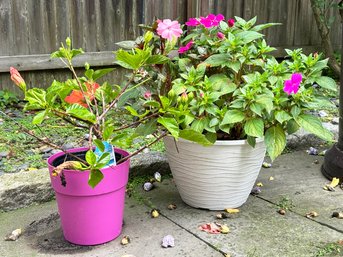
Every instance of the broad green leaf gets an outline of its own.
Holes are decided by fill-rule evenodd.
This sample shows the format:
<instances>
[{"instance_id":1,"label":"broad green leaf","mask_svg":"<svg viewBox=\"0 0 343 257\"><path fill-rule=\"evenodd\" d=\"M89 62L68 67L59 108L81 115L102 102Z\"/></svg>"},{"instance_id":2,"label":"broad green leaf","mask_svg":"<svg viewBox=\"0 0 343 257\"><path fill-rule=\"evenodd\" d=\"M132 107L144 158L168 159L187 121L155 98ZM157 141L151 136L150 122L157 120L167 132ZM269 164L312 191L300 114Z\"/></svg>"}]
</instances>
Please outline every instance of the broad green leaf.
<instances>
[{"instance_id":1,"label":"broad green leaf","mask_svg":"<svg viewBox=\"0 0 343 257\"><path fill-rule=\"evenodd\" d=\"M173 118L159 117L157 120L158 124L159 123L169 131L174 138L178 138L179 136L179 127L177 121Z\"/></svg>"},{"instance_id":2,"label":"broad green leaf","mask_svg":"<svg viewBox=\"0 0 343 257\"><path fill-rule=\"evenodd\" d=\"M152 106L150 107L160 108L160 103L154 100L149 100L150 101L146 101L144 104L144 106Z\"/></svg>"},{"instance_id":3,"label":"broad green leaf","mask_svg":"<svg viewBox=\"0 0 343 257\"><path fill-rule=\"evenodd\" d=\"M288 121L287 124L287 132L289 135L294 133L299 130L299 126L294 119L292 119Z\"/></svg>"},{"instance_id":4,"label":"broad green leaf","mask_svg":"<svg viewBox=\"0 0 343 257\"><path fill-rule=\"evenodd\" d=\"M242 45L247 44L255 40L263 37L263 34L259 33L255 31L243 31L236 34L236 39L237 37L240 41Z\"/></svg>"},{"instance_id":5,"label":"broad green leaf","mask_svg":"<svg viewBox=\"0 0 343 257\"><path fill-rule=\"evenodd\" d=\"M169 107L170 105L170 99L169 101L168 97L162 96L160 96L160 100L162 105L162 108L165 109Z\"/></svg>"},{"instance_id":6,"label":"broad green leaf","mask_svg":"<svg viewBox=\"0 0 343 257\"><path fill-rule=\"evenodd\" d=\"M32 121L32 124L37 125L42 123L47 113L47 110L43 110L45 111L38 112L34 117Z\"/></svg>"},{"instance_id":7,"label":"broad green leaf","mask_svg":"<svg viewBox=\"0 0 343 257\"><path fill-rule=\"evenodd\" d=\"M97 158L95 154L92 150L88 150L86 153L85 158L88 164L93 165L97 162L96 161Z\"/></svg>"},{"instance_id":8,"label":"broad green leaf","mask_svg":"<svg viewBox=\"0 0 343 257\"><path fill-rule=\"evenodd\" d=\"M191 125L192 130L196 131L200 133L202 133L204 129L206 124L205 123L203 119L196 119L196 121L195 119Z\"/></svg>"},{"instance_id":9,"label":"broad green leaf","mask_svg":"<svg viewBox=\"0 0 343 257\"><path fill-rule=\"evenodd\" d=\"M255 147L256 143L256 138L255 137L247 136L247 140L248 144L252 146L253 147Z\"/></svg>"},{"instance_id":10,"label":"broad green leaf","mask_svg":"<svg viewBox=\"0 0 343 257\"><path fill-rule=\"evenodd\" d=\"M255 113L260 116L262 116L263 105L262 105L258 103L253 103L250 105L250 109Z\"/></svg>"},{"instance_id":11,"label":"broad green leaf","mask_svg":"<svg viewBox=\"0 0 343 257\"><path fill-rule=\"evenodd\" d=\"M221 125L231 124L236 123L238 123L244 120L245 116L244 112L243 112L239 110L228 110L225 114L223 119L221 123Z\"/></svg>"},{"instance_id":12,"label":"broad green leaf","mask_svg":"<svg viewBox=\"0 0 343 257\"><path fill-rule=\"evenodd\" d=\"M103 173L98 169L94 169L90 171L89 177L88 184L93 188L100 183L100 182L104 177Z\"/></svg>"},{"instance_id":13,"label":"broad green leaf","mask_svg":"<svg viewBox=\"0 0 343 257\"><path fill-rule=\"evenodd\" d=\"M107 166L110 161L111 157L109 152L104 152L106 153L103 153L97 161L96 165L93 167L96 169L100 169L106 166Z\"/></svg>"},{"instance_id":14,"label":"broad green leaf","mask_svg":"<svg viewBox=\"0 0 343 257\"><path fill-rule=\"evenodd\" d=\"M294 118L295 118L301 113L301 109L297 106L296 105L291 108L291 113L293 117Z\"/></svg>"},{"instance_id":15,"label":"broad green leaf","mask_svg":"<svg viewBox=\"0 0 343 257\"><path fill-rule=\"evenodd\" d=\"M135 41L123 41L115 43L115 44L121 48L123 48L127 50L131 50L131 49L135 48L136 44Z\"/></svg>"},{"instance_id":16,"label":"broad green leaf","mask_svg":"<svg viewBox=\"0 0 343 257\"><path fill-rule=\"evenodd\" d=\"M102 152L106 151L105 150L105 146L102 141L98 139L94 139L93 141L96 147Z\"/></svg>"},{"instance_id":17,"label":"broad green leaf","mask_svg":"<svg viewBox=\"0 0 343 257\"><path fill-rule=\"evenodd\" d=\"M236 73L238 73L241 68L241 63L238 61L235 62L232 61L228 62L224 65L231 69Z\"/></svg>"},{"instance_id":18,"label":"broad green leaf","mask_svg":"<svg viewBox=\"0 0 343 257\"><path fill-rule=\"evenodd\" d=\"M137 48L132 51L128 52L123 50L124 49L119 49L116 53L117 62L116 63L124 67L125 68L133 69L137 69L145 63L150 56L150 52L147 50L143 50Z\"/></svg>"},{"instance_id":19,"label":"broad green leaf","mask_svg":"<svg viewBox=\"0 0 343 257\"><path fill-rule=\"evenodd\" d=\"M126 108L130 113L132 116L139 116L138 112L132 107L130 106L126 106Z\"/></svg>"},{"instance_id":20,"label":"broad green leaf","mask_svg":"<svg viewBox=\"0 0 343 257\"><path fill-rule=\"evenodd\" d=\"M108 140L111 136L113 132L114 128L112 125L106 125L105 130L104 128L102 136L103 140Z\"/></svg>"},{"instance_id":21,"label":"broad green leaf","mask_svg":"<svg viewBox=\"0 0 343 257\"><path fill-rule=\"evenodd\" d=\"M25 110L30 110L45 109L47 105L46 98L46 91L42 89L38 88L35 88L27 90L25 97L25 101L26 99L28 102L25 107Z\"/></svg>"},{"instance_id":22,"label":"broad green leaf","mask_svg":"<svg viewBox=\"0 0 343 257\"><path fill-rule=\"evenodd\" d=\"M275 119L280 123L282 123L291 119L292 118L286 111L280 110L282 111L276 111L275 114Z\"/></svg>"},{"instance_id":23,"label":"broad green leaf","mask_svg":"<svg viewBox=\"0 0 343 257\"><path fill-rule=\"evenodd\" d=\"M307 131L316 135L324 140L329 141L333 141L333 135L330 131L323 127L323 126L319 118L313 116L308 114L302 114L295 118L295 120L299 126L303 128Z\"/></svg>"},{"instance_id":24,"label":"broad green leaf","mask_svg":"<svg viewBox=\"0 0 343 257\"><path fill-rule=\"evenodd\" d=\"M106 69L102 69L94 71L93 75L93 79L94 81L107 74L113 71L115 69L113 68L104 68Z\"/></svg>"},{"instance_id":25,"label":"broad green leaf","mask_svg":"<svg viewBox=\"0 0 343 257\"><path fill-rule=\"evenodd\" d=\"M190 129L183 129L185 130L180 130L179 136L182 138L205 146L212 145L212 143L208 140L204 134L200 133L197 131Z\"/></svg>"},{"instance_id":26,"label":"broad green leaf","mask_svg":"<svg viewBox=\"0 0 343 257\"><path fill-rule=\"evenodd\" d=\"M324 76L323 76L321 77L320 77L316 79L315 78L315 82L321 86L323 88L334 91L337 91L337 86L336 82L332 78Z\"/></svg>"},{"instance_id":27,"label":"broad green leaf","mask_svg":"<svg viewBox=\"0 0 343 257\"><path fill-rule=\"evenodd\" d=\"M187 58L181 58L180 60L179 58L178 65L180 70L184 72L186 72L188 68L191 64L191 60Z\"/></svg>"},{"instance_id":28,"label":"broad green leaf","mask_svg":"<svg viewBox=\"0 0 343 257\"><path fill-rule=\"evenodd\" d=\"M213 127L219 124L219 119L215 117L211 119L209 125L211 127Z\"/></svg>"},{"instance_id":29,"label":"broad green leaf","mask_svg":"<svg viewBox=\"0 0 343 257\"><path fill-rule=\"evenodd\" d=\"M163 64L169 61L169 58L165 56L161 55L153 55L151 56L146 60L145 65L158 64Z\"/></svg>"},{"instance_id":30,"label":"broad green leaf","mask_svg":"<svg viewBox=\"0 0 343 257\"><path fill-rule=\"evenodd\" d=\"M252 28L251 29L251 30L256 31L260 31L267 28L277 25L282 25L282 23L269 23L265 24L262 24L255 26Z\"/></svg>"},{"instance_id":31,"label":"broad green leaf","mask_svg":"<svg viewBox=\"0 0 343 257\"><path fill-rule=\"evenodd\" d=\"M214 54L205 60L205 63L211 65L213 67L224 65L226 65L229 61L230 63L230 55L228 54Z\"/></svg>"},{"instance_id":32,"label":"broad green leaf","mask_svg":"<svg viewBox=\"0 0 343 257\"><path fill-rule=\"evenodd\" d=\"M94 124L96 121L96 116L92 113L86 108L78 104L74 104L72 105L66 109L66 113L80 120L87 121L88 121Z\"/></svg>"},{"instance_id":33,"label":"broad green leaf","mask_svg":"<svg viewBox=\"0 0 343 257\"><path fill-rule=\"evenodd\" d=\"M256 102L262 104L268 113L270 113L273 109L273 97L271 97L267 95L261 95L257 97Z\"/></svg>"},{"instance_id":34,"label":"broad green leaf","mask_svg":"<svg viewBox=\"0 0 343 257\"><path fill-rule=\"evenodd\" d=\"M254 118L247 120L247 121L244 126L244 130L247 135L250 136L259 138L264 136L264 123L262 119L260 118Z\"/></svg>"},{"instance_id":35,"label":"broad green leaf","mask_svg":"<svg viewBox=\"0 0 343 257\"><path fill-rule=\"evenodd\" d=\"M217 138L217 133L215 133L207 132L205 135L208 141L213 144L216 142Z\"/></svg>"},{"instance_id":36,"label":"broad green leaf","mask_svg":"<svg viewBox=\"0 0 343 257\"><path fill-rule=\"evenodd\" d=\"M138 135L145 136L149 135L156 131L157 127L157 123L156 119L152 119L145 123L140 124L136 129L135 131Z\"/></svg>"},{"instance_id":37,"label":"broad green leaf","mask_svg":"<svg viewBox=\"0 0 343 257\"><path fill-rule=\"evenodd\" d=\"M286 145L286 137L285 133L282 128L279 125L268 128L266 131L264 139L267 150L268 153L271 159L272 160L273 160L282 153Z\"/></svg>"}]
</instances>

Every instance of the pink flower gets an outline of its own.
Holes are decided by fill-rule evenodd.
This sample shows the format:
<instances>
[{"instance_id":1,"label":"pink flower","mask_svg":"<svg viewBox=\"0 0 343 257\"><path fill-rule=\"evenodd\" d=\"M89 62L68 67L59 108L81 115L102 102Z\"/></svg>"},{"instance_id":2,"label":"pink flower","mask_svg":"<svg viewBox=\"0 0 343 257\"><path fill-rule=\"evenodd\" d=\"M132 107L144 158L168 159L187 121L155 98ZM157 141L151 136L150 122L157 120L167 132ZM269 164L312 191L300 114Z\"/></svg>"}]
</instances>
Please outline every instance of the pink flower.
<instances>
[{"instance_id":1,"label":"pink flower","mask_svg":"<svg viewBox=\"0 0 343 257\"><path fill-rule=\"evenodd\" d=\"M221 32L219 32L218 31L217 36L219 39L224 39L225 37L225 35Z\"/></svg>"},{"instance_id":2,"label":"pink flower","mask_svg":"<svg viewBox=\"0 0 343 257\"><path fill-rule=\"evenodd\" d=\"M24 80L18 71L18 70L13 67L10 67L11 80L24 91L26 91L26 84Z\"/></svg>"},{"instance_id":3,"label":"pink flower","mask_svg":"<svg viewBox=\"0 0 343 257\"><path fill-rule=\"evenodd\" d=\"M201 23L197 20L199 19L193 18L189 18L189 19L185 24L188 26L197 26Z\"/></svg>"},{"instance_id":4,"label":"pink flower","mask_svg":"<svg viewBox=\"0 0 343 257\"><path fill-rule=\"evenodd\" d=\"M181 46L178 51L181 55L182 54L186 52L191 48L194 43L192 40L190 41L185 45L187 46Z\"/></svg>"},{"instance_id":5,"label":"pink flower","mask_svg":"<svg viewBox=\"0 0 343 257\"><path fill-rule=\"evenodd\" d=\"M284 86L283 90L289 95L293 93L294 94L296 94L298 92L300 84L301 84L302 78L302 74L300 73L294 73L293 75L292 73L291 79L284 82Z\"/></svg>"},{"instance_id":6,"label":"pink flower","mask_svg":"<svg viewBox=\"0 0 343 257\"><path fill-rule=\"evenodd\" d=\"M228 22L229 27L233 27L235 23L235 20L233 19L229 19Z\"/></svg>"},{"instance_id":7,"label":"pink flower","mask_svg":"<svg viewBox=\"0 0 343 257\"><path fill-rule=\"evenodd\" d=\"M221 14L216 15L212 14L209 14L208 16L204 18L205 17L200 17L200 22L204 27L209 28L213 27L214 26L218 26L220 22L221 21L225 19L223 15Z\"/></svg>"},{"instance_id":8,"label":"pink flower","mask_svg":"<svg viewBox=\"0 0 343 257\"><path fill-rule=\"evenodd\" d=\"M144 94L144 98L147 99L149 99L151 96L152 95L150 91L146 91Z\"/></svg>"},{"instance_id":9,"label":"pink flower","mask_svg":"<svg viewBox=\"0 0 343 257\"><path fill-rule=\"evenodd\" d=\"M166 39L171 40L175 37L177 38L180 37L183 32L178 21L172 21L169 19L164 19L163 21L159 20L158 21L157 34Z\"/></svg>"}]
</instances>

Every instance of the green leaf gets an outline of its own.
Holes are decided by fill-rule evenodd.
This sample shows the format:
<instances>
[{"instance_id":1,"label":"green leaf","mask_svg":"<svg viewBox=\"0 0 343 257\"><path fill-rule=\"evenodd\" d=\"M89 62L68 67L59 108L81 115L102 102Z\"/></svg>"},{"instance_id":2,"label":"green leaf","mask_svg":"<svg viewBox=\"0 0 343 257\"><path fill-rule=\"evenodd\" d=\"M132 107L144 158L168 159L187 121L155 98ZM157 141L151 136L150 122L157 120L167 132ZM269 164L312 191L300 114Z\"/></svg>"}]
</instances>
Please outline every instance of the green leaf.
<instances>
[{"instance_id":1,"label":"green leaf","mask_svg":"<svg viewBox=\"0 0 343 257\"><path fill-rule=\"evenodd\" d=\"M135 48L136 44L135 41L122 41L115 43L118 47L119 45L119 48L123 48L127 50L131 50L131 49Z\"/></svg>"},{"instance_id":2,"label":"green leaf","mask_svg":"<svg viewBox=\"0 0 343 257\"><path fill-rule=\"evenodd\" d=\"M217 138L217 133L215 133L207 132L205 135L208 141L212 143L213 144L216 142Z\"/></svg>"},{"instance_id":3,"label":"green leaf","mask_svg":"<svg viewBox=\"0 0 343 257\"><path fill-rule=\"evenodd\" d=\"M102 152L106 151L105 150L105 147L102 141L98 139L94 139L93 141L96 147Z\"/></svg>"},{"instance_id":4,"label":"green leaf","mask_svg":"<svg viewBox=\"0 0 343 257\"><path fill-rule=\"evenodd\" d=\"M90 170L89 178L88 183L92 188L93 188L100 183L100 182L104 177L103 173L98 169L92 169L94 170Z\"/></svg>"},{"instance_id":5,"label":"green leaf","mask_svg":"<svg viewBox=\"0 0 343 257\"><path fill-rule=\"evenodd\" d=\"M337 91L337 86L336 82L332 78L324 76L323 76L321 77L320 77L316 79L315 78L315 82L321 86L323 88L334 91Z\"/></svg>"},{"instance_id":6,"label":"green leaf","mask_svg":"<svg viewBox=\"0 0 343 257\"><path fill-rule=\"evenodd\" d=\"M247 120L247 121L244 126L244 130L247 135L250 136L259 138L264 136L264 123L262 119L260 118L254 118Z\"/></svg>"},{"instance_id":7,"label":"green leaf","mask_svg":"<svg viewBox=\"0 0 343 257\"><path fill-rule=\"evenodd\" d=\"M264 140L266 145L267 151L271 159L272 160L273 160L282 153L286 145L286 137L285 133L282 128L279 125L268 128L266 131Z\"/></svg>"},{"instance_id":8,"label":"green leaf","mask_svg":"<svg viewBox=\"0 0 343 257\"><path fill-rule=\"evenodd\" d=\"M205 63L211 65L213 67L224 65L226 65L229 61L230 63L230 55L226 53L227 54L214 54L210 56L210 57L205 60Z\"/></svg>"},{"instance_id":9,"label":"green leaf","mask_svg":"<svg viewBox=\"0 0 343 257\"><path fill-rule=\"evenodd\" d=\"M252 28L251 29L251 30L256 31L260 31L267 28L277 25L282 25L282 23L269 23L265 24L262 24L255 26Z\"/></svg>"},{"instance_id":10,"label":"green leaf","mask_svg":"<svg viewBox=\"0 0 343 257\"><path fill-rule=\"evenodd\" d=\"M291 119L292 118L286 111L280 110L282 111L276 111L275 114L275 119L280 123L282 123Z\"/></svg>"},{"instance_id":11,"label":"green leaf","mask_svg":"<svg viewBox=\"0 0 343 257\"><path fill-rule=\"evenodd\" d=\"M213 127L219 124L219 119L215 117L211 119L209 125L209 127Z\"/></svg>"},{"instance_id":12,"label":"green leaf","mask_svg":"<svg viewBox=\"0 0 343 257\"><path fill-rule=\"evenodd\" d=\"M157 120L158 124L159 123L169 131L174 138L178 138L179 136L179 129L177 121L173 118L159 117Z\"/></svg>"},{"instance_id":13,"label":"green leaf","mask_svg":"<svg viewBox=\"0 0 343 257\"><path fill-rule=\"evenodd\" d=\"M205 123L203 120L204 119L197 119L193 121L191 125L192 130L196 131L200 133L202 133L204 129L206 124Z\"/></svg>"},{"instance_id":14,"label":"green leaf","mask_svg":"<svg viewBox=\"0 0 343 257\"><path fill-rule=\"evenodd\" d=\"M97 158L95 154L92 150L88 150L86 153L85 158L88 164L90 165L94 165L96 162L96 160Z\"/></svg>"},{"instance_id":15,"label":"green leaf","mask_svg":"<svg viewBox=\"0 0 343 257\"><path fill-rule=\"evenodd\" d=\"M43 110L45 111L38 112L34 117L32 121L32 124L37 125L42 123L47 113L47 110Z\"/></svg>"},{"instance_id":16,"label":"green leaf","mask_svg":"<svg viewBox=\"0 0 343 257\"><path fill-rule=\"evenodd\" d=\"M165 109L169 107L170 105L170 100L167 98L169 97L163 96L161 94L160 98L163 110L164 109Z\"/></svg>"},{"instance_id":17,"label":"green leaf","mask_svg":"<svg viewBox=\"0 0 343 257\"><path fill-rule=\"evenodd\" d=\"M250 146L255 147L256 143L256 138L255 137L247 136L247 141Z\"/></svg>"},{"instance_id":18,"label":"green leaf","mask_svg":"<svg viewBox=\"0 0 343 257\"><path fill-rule=\"evenodd\" d=\"M124 68L133 69L137 69L143 65L147 61L150 56L150 52L147 50L142 50L137 48L133 51L127 52L122 49L120 49L116 52L116 56L117 60L116 63L124 67Z\"/></svg>"},{"instance_id":19,"label":"green leaf","mask_svg":"<svg viewBox=\"0 0 343 257\"><path fill-rule=\"evenodd\" d=\"M301 109L297 106L296 105L291 108L291 113L293 117L294 118L295 118L301 113Z\"/></svg>"},{"instance_id":20,"label":"green leaf","mask_svg":"<svg viewBox=\"0 0 343 257\"><path fill-rule=\"evenodd\" d=\"M105 129L103 131L102 137L105 141L109 139L113 132L114 128L112 125L106 125Z\"/></svg>"},{"instance_id":21,"label":"green leaf","mask_svg":"<svg viewBox=\"0 0 343 257\"><path fill-rule=\"evenodd\" d=\"M165 56L161 55L153 55L151 56L146 60L145 65L158 64L163 64L169 61L169 58Z\"/></svg>"},{"instance_id":22,"label":"green leaf","mask_svg":"<svg viewBox=\"0 0 343 257\"><path fill-rule=\"evenodd\" d=\"M179 136L184 139L200 144L206 146L212 145L212 143L208 140L204 134L200 133L199 132L192 129L183 129L185 130L180 130Z\"/></svg>"},{"instance_id":23,"label":"green leaf","mask_svg":"<svg viewBox=\"0 0 343 257\"><path fill-rule=\"evenodd\" d=\"M132 116L139 116L138 112L132 107L130 106L126 106L126 108L130 113Z\"/></svg>"},{"instance_id":24,"label":"green leaf","mask_svg":"<svg viewBox=\"0 0 343 257\"><path fill-rule=\"evenodd\" d=\"M27 90L25 97L25 101L26 99L28 102L25 107L25 110L30 110L45 109L47 105L46 98L46 91L42 89L38 88L35 88Z\"/></svg>"},{"instance_id":25,"label":"green leaf","mask_svg":"<svg viewBox=\"0 0 343 257\"><path fill-rule=\"evenodd\" d=\"M93 74L93 80L96 80L109 73L113 71L115 69L113 68L106 68L104 69L96 70Z\"/></svg>"},{"instance_id":26,"label":"green leaf","mask_svg":"<svg viewBox=\"0 0 343 257\"><path fill-rule=\"evenodd\" d=\"M244 120L245 116L244 112L243 112L239 110L228 110L225 114L223 119L221 123L221 125L231 124L236 123L242 122Z\"/></svg>"},{"instance_id":27,"label":"green leaf","mask_svg":"<svg viewBox=\"0 0 343 257\"><path fill-rule=\"evenodd\" d=\"M233 62L235 61L232 61L228 62L224 65L231 69L236 73L238 73L241 68L241 63L239 61Z\"/></svg>"},{"instance_id":28,"label":"green leaf","mask_svg":"<svg viewBox=\"0 0 343 257\"><path fill-rule=\"evenodd\" d=\"M262 104L268 113L270 113L273 109L273 97L266 95L261 95L257 97L256 102Z\"/></svg>"},{"instance_id":29,"label":"green leaf","mask_svg":"<svg viewBox=\"0 0 343 257\"><path fill-rule=\"evenodd\" d=\"M299 126L303 128L307 131L316 135L324 140L329 141L333 141L333 135L330 131L323 127L323 126L319 118L313 116L308 114L302 114L295 118L295 120Z\"/></svg>"},{"instance_id":30,"label":"green leaf","mask_svg":"<svg viewBox=\"0 0 343 257\"><path fill-rule=\"evenodd\" d=\"M255 31L243 31L236 34L236 39L237 37L240 41L242 45L247 44L255 40L263 37L263 34L259 33Z\"/></svg>"},{"instance_id":31,"label":"green leaf","mask_svg":"<svg viewBox=\"0 0 343 257\"><path fill-rule=\"evenodd\" d=\"M149 100L150 101L146 101L144 104L144 106L152 106L150 107L160 108L160 103L154 100Z\"/></svg>"},{"instance_id":32,"label":"green leaf","mask_svg":"<svg viewBox=\"0 0 343 257\"><path fill-rule=\"evenodd\" d=\"M251 103L250 108L253 112L260 116L262 116L263 105L258 103Z\"/></svg>"},{"instance_id":33,"label":"green leaf","mask_svg":"<svg viewBox=\"0 0 343 257\"><path fill-rule=\"evenodd\" d=\"M96 121L96 116L92 113L86 108L78 104L74 104L72 105L66 109L66 113L80 120L87 121L88 121L94 124Z\"/></svg>"},{"instance_id":34,"label":"green leaf","mask_svg":"<svg viewBox=\"0 0 343 257\"><path fill-rule=\"evenodd\" d=\"M135 131L138 135L145 136L149 135L156 131L157 127L157 121L156 119L152 119L145 123L140 124L136 129Z\"/></svg>"},{"instance_id":35,"label":"green leaf","mask_svg":"<svg viewBox=\"0 0 343 257\"><path fill-rule=\"evenodd\" d=\"M289 120L287 123L287 132L289 135L294 133L299 130L299 126L296 122L296 121L292 119L293 120Z\"/></svg>"},{"instance_id":36,"label":"green leaf","mask_svg":"<svg viewBox=\"0 0 343 257\"><path fill-rule=\"evenodd\" d=\"M103 167L107 166L110 161L111 157L109 152L104 152L106 153L103 153L97 161L96 166L95 164L94 168L99 169L103 168Z\"/></svg>"}]
</instances>

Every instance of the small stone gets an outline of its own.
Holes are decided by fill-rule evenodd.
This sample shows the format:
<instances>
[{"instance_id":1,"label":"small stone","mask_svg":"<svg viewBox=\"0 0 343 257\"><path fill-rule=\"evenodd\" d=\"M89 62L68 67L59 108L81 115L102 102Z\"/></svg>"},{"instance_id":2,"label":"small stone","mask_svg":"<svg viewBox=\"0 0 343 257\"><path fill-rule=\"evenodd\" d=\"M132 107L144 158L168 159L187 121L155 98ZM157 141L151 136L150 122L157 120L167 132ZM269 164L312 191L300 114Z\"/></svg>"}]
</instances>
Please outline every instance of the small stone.
<instances>
[{"instance_id":1,"label":"small stone","mask_svg":"<svg viewBox=\"0 0 343 257\"><path fill-rule=\"evenodd\" d=\"M20 171L24 171L28 169L29 168L29 164L23 164L19 166L16 168Z\"/></svg>"},{"instance_id":2,"label":"small stone","mask_svg":"<svg viewBox=\"0 0 343 257\"><path fill-rule=\"evenodd\" d=\"M149 148L145 148L143 151L143 153L149 153L150 151L150 149Z\"/></svg>"},{"instance_id":3,"label":"small stone","mask_svg":"<svg viewBox=\"0 0 343 257\"><path fill-rule=\"evenodd\" d=\"M279 214L284 215L286 214L286 211L283 209L279 209L278 212Z\"/></svg>"},{"instance_id":4,"label":"small stone","mask_svg":"<svg viewBox=\"0 0 343 257\"><path fill-rule=\"evenodd\" d=\"M73 143L67 143L65 144L61 147L65 150L68 150L76 147L75 146Z\"/></svg>"},{"instance_id":5,"label":"small stone","mask_svg":"<svg viewBox=\"0 0 343 257\"><path fill-rule=\"evenodd\" d=\"M154 185L150 182L146 182L145 184L144 182L143 189L148 192L149 191L153 189Z\"/></svg>"},{"instance_id":6,"label":"small stone","mask_svg":"<svg viewBox=\"0 0 343 257\"><path fill-rule=\"evenodd\" d=\"M7 241L15 241L21 236L22 232L22 230L20 229L16 229L6 236L4 240Z\"/></svg>"},{"instance_id":7,"label":"small stone","mask_svg":"<svg viewBox=\"0 0 343 257\"><path fill-rule=\"evenodd\" d=\"M328 116L327 112L323 111L325 110L320 110L318 113L318 114L320 117L324 117Z\"/></svg>"},{"instance_id":8,"label":"small stone","mask_svg":"<svg viewBox=\"0 0 343 257\"><path fill-rule=\"evenodd\" d=\"M267 168L273 167L272 166L272 164L267 162L263 162L262 165L262 167Z\"/></svg>"},{"instance_id":9,"label":"small stone","mask_svg":"<svg viewBox=\"0 0 343 257\"><path fill-rule=\"evenodd\" d=\"M319 161L317 159L312 163L315 164L319 164Z\"/></svg>"},{"instance_id":10,"label":"small stone","mask_svg":"<svg viewBox=\"0 0 343 257\"><path fill-rule=\"evenodd\" d=\"M154 174L154 178L157 182L161 182L162 178L160 173L159 172L155 172Z\"/></svg>"},{"instance_id":11,"label":"small stone","mask_svg":"<svg viewBox=\"0 0 343 257\"><path fill-rule=\"evenodd\" d=\"M131 241L129 236L125 235L127 236L125 236L122 238L121 243L122 245L126 245L130 243L130 241Z\"/></svg>"},{"instance_id":12,"label":"small stone","mask_svg":"<svg viewBox=\"0 0 343 257\"><path fill-rule=\"evenodd\" d=\"M61 150L55 149L54 148L51 152L50 151L51 155L53 155L57 153L61 152Z\"/></svg>"},{"instance_id":13,"label":"small stone","mask_svg":"<svg viewBox=\"0 0 343 257\"><path fill-rule=\"evenodd\" d=\"M224 219L231 218L230 214L226 213L222 212L224 213L220 213L216 215L216 218L219 219Z\"/></svg>"},{"instance_id":14,"label":"small stone","mask_svg":"<svg viewBox=\"0 0 343 257\"><path fill-rule=\"evenodd\" d=\"M343 219L343 212L333 212L332 214L332 218L333 217L340 219Z\"/></svg>"},{"instance_id":15,"label":"small stone","mask_svg":"<svg viewBox=\"0 0 343 257\"><path fill-rule=\"evenodd\" d=\"M0 152L0 156L3 157L7 157L7 156L9 153L9 151L2 151L4 152Z\"/></svg>"},{"instance_id":16,"label":"small stone","mask_svg":"<svg viewBox=\"0 0 343 257\"><path fill-rule=\"evenodd\" d=\"M170 210L174 210L178 207L174 204L169 204L167 208Z\"/></svg>"},{"instance_id":17,"label":"small stone","mask_svg":"<svg viewBox=\"0 0 343 257\"><path fill-rule=\"evenodd\" d=\"M257 195L261 193L261 188L257 186L253 188L252 189L250 194L253 195Z\"/></svg>"},{"instance_id":18,"label":"small stone","mask_svg":"<svg viewBox=\"0 0 343 257\"><path fill-rule=\"evenodd\" d=\"M89 134L85 134L84 136L84 140L89 140Z\"/></svg>"},{"instance_id":19,"label":"small stone","mask_svg":"<svg viewBox=\"0 0 343 257\"><path fill-rule=\"evenodd\" d=\"M335 125L339 124L339 117L334 117L331 121L331 123Z\"/></svg>"},{"instance_id":20,"label":"small stone","mask_svg":"<svg viewBox=\"0 0 343 257\"><path fill-rule=\"evenodd\" d=\"M312 147L310 147L306 152L310 155L318 155L318 150L316 148Z\"/></svg>"},{"instance_id":21,"label":"small stone","mask_svg":"<svg viewBox=\"0 0 343 257\"><path fill-rule=\"evenodd\" d=\"M175 241L173 237L174 236L169 235L165 235L167 236L163 237L162 242L162 244L161 244L163 248L174 247L175 245Z\"/></svg>"},{"instance_id":22,"label":"small stone","mask_svg":"<svg viewBox=\"0 0 343 257\"><path fill-rule=\"evenodd\" d=\"M314 218L318 216L319 216L317 212L313 211L307 213L306 212L305 217L310 218Z\"/></svg>"},{"instance_id":23,"label":"small stone","mask_svg":"<svg viewBox=\"0 0 343 257\"><path fill-rule=\"evenodd\" d=\"M51 147L45 146L43 146L38 149L39 153L48 153L52 151L53 149Z\"/></svg>"}]
</instances>

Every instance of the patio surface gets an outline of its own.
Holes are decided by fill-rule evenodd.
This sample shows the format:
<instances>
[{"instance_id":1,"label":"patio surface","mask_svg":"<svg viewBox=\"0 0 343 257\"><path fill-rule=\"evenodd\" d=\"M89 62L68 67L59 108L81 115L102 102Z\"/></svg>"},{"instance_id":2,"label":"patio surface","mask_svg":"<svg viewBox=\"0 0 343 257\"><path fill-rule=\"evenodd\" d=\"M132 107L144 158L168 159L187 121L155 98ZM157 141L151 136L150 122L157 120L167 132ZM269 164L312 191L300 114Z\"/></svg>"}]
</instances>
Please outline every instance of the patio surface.
<instances>
[{"instance_id":1,"label":"patio surface","mask_svg":"<svg viewBox=\"0 0 343 257\"><path fill-rule=\"evenodd\" d=\"M274 162L271 168L262 168L257 182L263 183L262 192L256 196L250 195L247 202L239 208L240 212L236 214L232 214L232 218L221 220L215 218L219 212L192 208L183 203L172 179L165 179L152 190L148 192L139 189L138 197L127 197L126 204L123 232L118 238L106 244L90 247L77 246L64 241L60 225L55 201L50 202L0 214L0 234L2 238L14 229L22 228L25 233L16 241L0 241L0 256L8 257L57 256L83 256L100 257L107 256L120 257L124 256L147 257L196 257L200 256L207 257L227 256L236 257L307 257L314 256L328 243L333 243L343 239L343 219L332 218L332 213L336 211L343 211L343 190L339 187L333 192L323 190L323 185L330 183L321 175L320 168L323 161L323 156L312 156L303 151L295 151L281 156ZM227 234L209 234L199 230L199 226L211 222L218 222L222 224L227 224L231 231ZM277 205L284 199L289 199L288 203L292 203L294 207L284 215L279 215ZM175 246L171 248L161 248L161 240L166 235L172 235L175 239ZM161 216L151 219L150 212L153 207L160 210ZM132 241L126 245L121 245L121 240L124 235L128 235ZM305 214L311 211L318 212L318 217L306 219ZM169 210L167 206L172 203L178 207L174 210Z\"/></svg>"}]
</instances>

